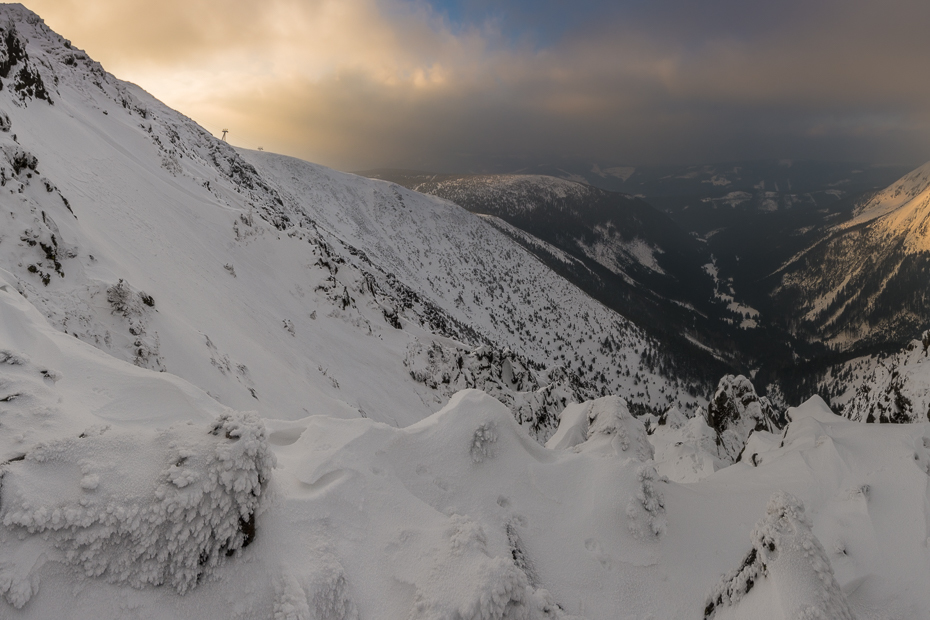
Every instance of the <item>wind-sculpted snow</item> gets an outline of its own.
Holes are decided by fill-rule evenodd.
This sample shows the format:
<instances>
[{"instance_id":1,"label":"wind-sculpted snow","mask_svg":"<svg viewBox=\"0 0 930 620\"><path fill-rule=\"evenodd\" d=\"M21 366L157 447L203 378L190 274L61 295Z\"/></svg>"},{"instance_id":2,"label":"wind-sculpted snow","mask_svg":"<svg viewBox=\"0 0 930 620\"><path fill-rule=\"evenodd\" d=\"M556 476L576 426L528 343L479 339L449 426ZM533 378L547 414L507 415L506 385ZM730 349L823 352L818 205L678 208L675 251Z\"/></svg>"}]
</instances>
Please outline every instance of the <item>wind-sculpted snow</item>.
<instances>
[{"instance_id":1,"label":"wind-sculpted snow","mask_svg":"<svg viewBox=\"0 0 930 620\"><path fill-rule=\"evenodd\" d=\"M677 482L696 482L731 464L729 459L721 458L717 432L709 426L703 415L699 415L675 425L656 425L649 439L655 447L656 470L661 474Z\"/></svg>"},{"instance_id":2,"label":"wind-sculpted snow","mask_svg":"<svg viewBox=\"0 0 930 620\"><path fill-rule=\"evenodd\" d=\"M926 331L919 340L914 340L901 352L881 361L876 361L875 366L856 389L853 398L843 407L843 415L852 420L867 422L930 422L930 331Z\"/></svg>"},{"instance_id":3,"label":"wind-sculpted snow","mask_svg":"<svg viewBox=\"0 0 930 620\"><path fill-rule=\"evenodd\" d=\"M3 279L10 274L0 273L0 414L4 431L0 440L0 596L19 609L40 591L40 570L48 560L75 567L77 573L135 587L166 584L181 594L190 590L256 537L256 517L276 459L267 445L263 423L257 416L225 410L201 392L177 378L129 366L49 327L36 310Z\"/></svg>"},{"instance_id":4,"label":"wind-sculpted snow","mask_svg":"<svg viewBox=\"0 0 930 620\"><path fill-rule=\"evenodd\" d=\"M630 414L627 403L619 396L610 396L567 406L561 414L558 430L546 444L547 448L558 450L570 449L588 452L596 451L608 454L623 455L644 462L651 460L654 454L654 450L647 437L646 430L642 423Z\"/></svg>"},{"instance_id":5,"label":"wind-sculpted snow","mask_svg":"<svg viewBox=\"0 0 930 620\"><path fill-rule=\"evenodd\" d=\"M780 487L801 499L815 517L813 530L852 606L901 620L930 605L923 583L930 579L924 556L930 424L863 425L840 418L816 400L790 412L785 434L746 446L754 454L691 485L675 484L657 473L644 427L617 396L573 406L561 415L563 449L546 449L526 434L505 405L478 390L459 392L441 411L402 429L369 419L317 415L295 420L265 420L265 433L253 416L232 413L178 377L129 365L55 329L8 283L0 283L0 457L6 462L0 492L0 616L14 618L70 617L78 620L139 614L157 618L531 618L615 618L617 608L634 617L699 617L718 578L741 563L753 520ZM810 584L779 581L779 595L809 601ZM751 617L767 620L782 617L773 605ZM255 539L227 559L225 552L244 543L253 524ZM738 615L764 582L732 609ZM664 426L687 424L670 412ZM279 463L268 478L271 456ZM202 538L211 523L217 534Z\"/></svg>"},{"instance_id":6,"label":"wind-sculpted snow","mask_svg":"<svg viewBox=\"0 0 930 620\"><path fill-rule=\"evenodd\" d=\"M853 620L853 615L846 599L835 579L826 551L811 531L812 525L804 510L803 503L789 493L780 492L773 495L766 508L766 515L756 525L751 535L752 549L739 568L727 575L711 594L705 607L704 619L749 618L765 617L792 619ZM759 594L761 590L775 591Z\"/></svg>"},{"instance_id":7,"label":"wind-sculpted snow","mask_svg":"<svg viewBox=\"0 0 930 620\"><path fill-rule=\"evenodd\" d=\"M19 460L4 466L2 493L2 525L23 540L28 535L42 537L62 553L62 561L80 569L87 577L103 577L111 582L136 587L167 584L182 595L210 575L229 556L251 543L256 534L255 515L275 461L266 444L263 423L252 414L224 414L211 427L178 425L164 431L116 430L106 426L89 430L76 437L35 444ZM21 608L39 589L35 575L0 570L0 590L10 603ZM4 554L15 555L19 546L13 537L0 545Z\"/></svg>"}]
</instances>

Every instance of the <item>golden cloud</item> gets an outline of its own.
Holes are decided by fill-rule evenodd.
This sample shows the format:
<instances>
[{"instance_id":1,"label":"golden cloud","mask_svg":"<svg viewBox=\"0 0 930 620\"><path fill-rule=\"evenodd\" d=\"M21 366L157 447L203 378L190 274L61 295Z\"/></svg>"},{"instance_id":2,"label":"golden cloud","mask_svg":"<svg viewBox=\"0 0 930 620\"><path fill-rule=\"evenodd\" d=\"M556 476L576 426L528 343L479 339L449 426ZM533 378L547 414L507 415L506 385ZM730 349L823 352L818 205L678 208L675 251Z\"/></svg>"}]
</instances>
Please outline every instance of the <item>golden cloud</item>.
<instances>
[{"instance_id":1,"label":"golden cloud","mask_svg":"<svg viewBox=\"0 0 930 620\"><path fill-rule=\"evenodd\" d=\"M345 169L398 165L442 168L493 157L545 159L578 152L607 159L637 161L713 157L738 143L748 145L780 123L804 139L841 133L852 124L822 122L824 113L868 119L886 114L909 115L924 134L930 105L930 84L920 78L930 46L921 32L930 8L917 0L896 0L911 16L900 21L888 5L860 0L806 9L808 17L748 34L720 27L704 37L671 17L658 27L607 19L577 29L543 46L520 46L507 41L493 23L465 29L453 26L421 0L162 0L34 0L29 7L118 76L133 81L215 132L228 126L231 143L288 153Z\"/></svg>"}]
</instances>

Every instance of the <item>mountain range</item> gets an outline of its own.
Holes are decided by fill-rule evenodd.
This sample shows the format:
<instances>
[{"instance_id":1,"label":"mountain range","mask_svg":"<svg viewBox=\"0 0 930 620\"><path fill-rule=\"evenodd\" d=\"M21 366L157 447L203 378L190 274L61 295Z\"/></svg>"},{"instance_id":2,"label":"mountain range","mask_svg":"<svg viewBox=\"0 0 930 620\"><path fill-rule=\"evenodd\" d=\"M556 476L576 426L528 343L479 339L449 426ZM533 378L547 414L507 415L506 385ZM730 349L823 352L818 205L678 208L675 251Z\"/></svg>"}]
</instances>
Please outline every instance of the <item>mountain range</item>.
<instances>
[{"instance_id":1,"label":"mountain range","mask_svg":"<svg viewBox=\"0 0 930 620\"><path fill-rule=\"evenodd\" d=\"M879 193L838 196L830 209L779 209L816 222L773 270L747 278L701 233L644 198L542 175L454 175L373 180L272 153L235 148L132 84L121 81L21 5L0 5L0 616L6 618L505 618L680 618L913 617L930 608L926 555L930 425L927 420L927 335L907 343L928 326L919 272L926 258L928 173L924 167ZM817 369L794 383L776 375L787 364ZM628 183L637 173L619 169L604 173ZM874 257L851 261L849 247Z\"/></svg>"}]
</instances>

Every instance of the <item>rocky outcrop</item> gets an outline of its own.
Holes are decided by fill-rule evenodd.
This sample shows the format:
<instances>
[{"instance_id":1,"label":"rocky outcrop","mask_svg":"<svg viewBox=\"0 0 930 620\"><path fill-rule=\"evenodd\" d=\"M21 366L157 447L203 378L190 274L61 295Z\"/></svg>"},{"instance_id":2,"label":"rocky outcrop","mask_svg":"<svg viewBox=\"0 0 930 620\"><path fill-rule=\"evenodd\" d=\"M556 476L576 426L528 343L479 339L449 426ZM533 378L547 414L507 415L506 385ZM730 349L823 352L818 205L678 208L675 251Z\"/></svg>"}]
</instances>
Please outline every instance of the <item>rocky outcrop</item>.
<instances>
[{"instance_id":1,"label":"rocky outcrop","mask_svg":"<svg viewBox=\"0 0 930 620\"><path fill-rule=\"evenodd\" d=\"M843 416L855 421L886 423L925 422L930 420L930 331L925 331L919 339L914 340L902 351L878 363L871 371L842 411Z\"/></svg>"},{"instance_id":2,"label":"rocky outcrop","mask_svg":"<svg viewBox=\"0 0 930 620\"><path fill-rule=\"evenodd\" d=\"M716 391L708 406L705 418L708 424L717 434L718 453L722 459L734 462L742 451L750 434L754 431L776 432L780 426L778 413L767 398L758 396L750 380L743 376L726 375L720 380Z\"/></svg>"}]
</instances>

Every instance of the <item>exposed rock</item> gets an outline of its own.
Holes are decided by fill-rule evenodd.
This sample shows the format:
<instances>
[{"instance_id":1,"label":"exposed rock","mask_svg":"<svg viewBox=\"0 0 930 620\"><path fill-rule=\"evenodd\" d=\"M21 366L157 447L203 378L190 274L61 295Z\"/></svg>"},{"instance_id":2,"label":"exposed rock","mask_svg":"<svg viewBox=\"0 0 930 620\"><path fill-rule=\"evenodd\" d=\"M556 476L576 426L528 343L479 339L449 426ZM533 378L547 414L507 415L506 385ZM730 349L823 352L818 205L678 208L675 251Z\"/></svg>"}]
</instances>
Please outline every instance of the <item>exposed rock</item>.
<instances>
[{"instance_id":1,"label":"exposed rock","mask_svg":"<svg viewBox=\"0 0 930 620\"><path fill-rule=\"evenodd\" d=\"M742 451L749 436L754 431L763 431L774 432L780 427L778 414L767 398L758 396L750 380L743 376L726 375L720 381L706 413L707 424L717 433L718 452L721 458L734 462Z\"/></svg>"},{"instance_id":2,"label":"exposed rock","mask_svg":"<svg viewBox=\"0 0 930 620\"><path fill-rule=\"evenodd\" d=\"M925 331L919 339L915 339L902 351L878 363L857 389L855 394L842 411L842 415L852 420L867 422L892 423L923 422L930 420L930 331Z\"/></svg>"}]
</instances>

